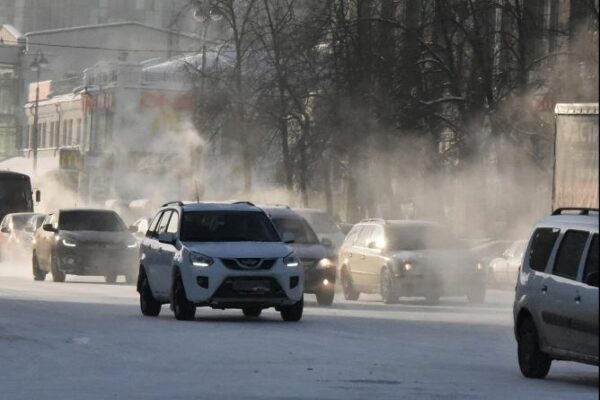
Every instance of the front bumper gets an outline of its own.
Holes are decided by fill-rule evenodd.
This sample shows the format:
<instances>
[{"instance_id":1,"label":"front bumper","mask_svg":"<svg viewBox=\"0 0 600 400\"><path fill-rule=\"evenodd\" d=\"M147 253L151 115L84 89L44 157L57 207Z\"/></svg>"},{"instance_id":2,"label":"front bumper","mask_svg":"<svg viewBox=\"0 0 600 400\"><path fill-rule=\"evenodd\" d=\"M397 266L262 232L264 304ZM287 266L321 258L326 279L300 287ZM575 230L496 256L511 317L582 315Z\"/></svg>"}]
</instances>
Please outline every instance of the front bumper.
<instances>
[{"instance_id":1,"label":"front bumper","mask_svg":"<svg viewBox=\"0 0 600 400\"><path fill-rule=\"evenodd\" d=\"M486 272L462 273L433 273L425 271L412 271L409 273L395 273L394 285L401 296L424 296L435 292L441 296L462 296L471 293L474 288L486 288Z\"/></svg>"},{"instance_id":2,"label":"front bumper","mask_svg":"<svg viewBox=\"0 0 600 400\"><path fill-rule=\"evenodd\" d=\"M201 268L186 265L180 267L181 275L188 300L198 305L206 305L216 308L241 308L249 305L263 307L276 307L295 304L303 298L304 284L304 276L302 268L296 267L292 268L285 266L280 259L269 270L238 271L227 268L216 258L214 264L209 267ZM247 286L249 290L239 290L239 286ZM253 288L252 281L256 282L257 287ZM249 282L241 285L241 281Z\"/></svg>"},{"instance_id":3,"label":"front bumper","mask_svg":"<svg viewBox=\"0 0 600 400\"><path fill-rule=\"evenodd\" d=\"M69 274L80 275L103 275L111 273L120 274L129 274L137 272L138 258L138 248L109 248L103 247L78 245L77 247L69 248L62 246L56 250L57 267L62 271Z\"/></svg>"}]
</instances>

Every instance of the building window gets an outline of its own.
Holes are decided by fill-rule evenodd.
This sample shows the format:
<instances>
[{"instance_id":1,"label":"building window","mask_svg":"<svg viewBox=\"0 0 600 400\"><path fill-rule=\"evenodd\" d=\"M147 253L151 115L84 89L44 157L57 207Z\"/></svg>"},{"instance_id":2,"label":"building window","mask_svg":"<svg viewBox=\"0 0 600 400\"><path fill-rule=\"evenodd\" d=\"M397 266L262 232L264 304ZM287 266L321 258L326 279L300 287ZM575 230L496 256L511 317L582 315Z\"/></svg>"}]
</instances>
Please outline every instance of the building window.
<instances>
[{"instance_id":1,"label":"building window","mask_svg":"<svg viewBox=\"0 0 600 400\"><path fill-rule=\"evenodd\" d=\"M81 119L77 119L77 125L75 139L75 145L80 145L81 143L81 137L82 125L82 121Z\"/></svg>"},{"instance_id":2,"label":"building window","mask_svg":"<svg viewBox=\"0 0 600 400\"><path fill-rule=\"evenodd\" d=\"M63 140L63 144L68 144L67 139L67 129L68 129L67 125L67 121L63 121L62 134Z\"/></svg>"},{"instance_id":3,"label":"building window","mask_svg":"<svg viewBox=\"0 0 600 400\"><path fill-rule=\"evenodd\" d=\"M54 142L55 146L53 147L60 147L61 143L60 142L60 126L58 121L57 121L55 122L54 123L54 128L53 132L54 136Z\"/></svg>"},{"instance_id":4,"label":"building window","mask_svg":"<svg viewBox=\"0 0 600 400\"><path fill-rule=\"evenodd\" d=\"M73 135L73 121L71 118L68 122L68 144L70 145L74 144L72 143Z\"/></svg>"}]
</instances>

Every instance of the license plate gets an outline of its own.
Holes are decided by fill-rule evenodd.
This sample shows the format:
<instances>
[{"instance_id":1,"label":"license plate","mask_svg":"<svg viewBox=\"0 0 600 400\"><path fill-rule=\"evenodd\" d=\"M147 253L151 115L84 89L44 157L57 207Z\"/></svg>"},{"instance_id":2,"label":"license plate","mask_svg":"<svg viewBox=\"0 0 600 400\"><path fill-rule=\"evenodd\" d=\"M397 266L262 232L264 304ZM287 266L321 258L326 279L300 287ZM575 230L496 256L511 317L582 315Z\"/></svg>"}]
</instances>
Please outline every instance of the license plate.
<instances>
[{"instance_id":1,"label":"license plate","mask_svg":"<svg viewBox=\"0 0 600 400\"><path fill-rule=\"evenodd\" d=\"M241 280L237 281L232 281L232 289L236 291L243 292L261 293L270 291L270 281L266 280L246 281Z\"/></svg>"}]
</instances>

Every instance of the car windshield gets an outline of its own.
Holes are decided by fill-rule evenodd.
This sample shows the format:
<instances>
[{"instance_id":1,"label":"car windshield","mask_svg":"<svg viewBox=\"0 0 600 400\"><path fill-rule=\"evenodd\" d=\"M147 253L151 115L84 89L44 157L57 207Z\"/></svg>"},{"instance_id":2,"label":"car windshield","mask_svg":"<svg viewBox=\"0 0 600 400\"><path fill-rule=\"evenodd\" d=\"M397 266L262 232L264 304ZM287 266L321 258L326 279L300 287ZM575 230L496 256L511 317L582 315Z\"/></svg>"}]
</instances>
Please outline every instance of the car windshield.
<instances>
[{"instance_id":1,"label":"car windshield","mask_svg":"<svg viewBox=\"0 0 600 400\"><path fill-rule=\"evenodd\" d=\"M97 211L79 210L77 211L64 211L60 213L59 224L59 229L69 231L103 231L110 232L125 231L127 228L125 224L119 216L115 212L109 211Z\"/></svg>"},{"instance_id":2,"label":"car windshield","mask_svg":"<svg viewBox=\"0 0 600 400\"><path fill-rule=\"evenodd\" d=\"M463 243L458 240L448 231L438 226L430 225L417 225L411 226L401 225L391 226L386 227L387 233L387 249L395 251L427 250L430 249L434 250L449 249L461 249L465 247Z\"/></svg>"},{"instance_id":3,"label":"car windshield","mask_svg":"<svg viewBox=\"0 0 600 400\"><path fill-rule=\"evenodd\" d=\"M277 217L272 219L273 222L280 234L289 233L294 234L294 242L297 244L314 244L319 243L318 238L306 221L302 218L293 218Z\"/></svg>"},{"instance_id":4,"label":"car windshield","mask_svg":"<svg viewBox=\"0 0 600 400\"><path fill-rule=\"evenodd\" d=\"M11 228L18 231L21 230L25 230L27 226L27 224L31 217L31 214L18 214L12 216L11 224Z\"/></svg>"},{"instance_id":5,"label":"car windshield","mask_svg":"<svg viewBox=\"0 0 600 400\"><path fill-rule=\"evenodd\" d=\"M339 228L331 216L324 212L317 212L313 211L309 212L305 211L303 212L299 212L308 222L312 228L316 233L323 234L332 234L340 232Z\"/></svg>"},{"instance_id":6,"label":"car windshield","mask_svg":"<svg viewBox=\"0 0 600 400\"><path fill-rule=\"evenodd\" d=\"M276 242L281 241L280 237L267 216L261 212L208 211L193 211L184 213L181 224L181 232L180 237L182 241L205 242Z\"/></svg>"}]
</instances>

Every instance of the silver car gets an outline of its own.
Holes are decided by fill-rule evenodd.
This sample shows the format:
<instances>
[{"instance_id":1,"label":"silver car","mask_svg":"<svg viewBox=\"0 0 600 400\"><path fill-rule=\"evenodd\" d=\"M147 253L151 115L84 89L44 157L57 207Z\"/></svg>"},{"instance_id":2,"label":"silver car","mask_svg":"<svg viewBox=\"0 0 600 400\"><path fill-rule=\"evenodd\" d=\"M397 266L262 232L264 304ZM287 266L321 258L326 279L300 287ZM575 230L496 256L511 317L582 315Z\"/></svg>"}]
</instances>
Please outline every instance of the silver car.
<instances>
[{"instance_id":1,"label":"silver car","mask_svg":"<svg viewBox=\"0 0 600 400\"><path fill-rule=\"evenodd\" d=\"M599 358L598 289L598 214L589 210L576 210L576 216L563 208L537 224L527 247L518 277L514 305L514 330L518 345L518 360L522 375L532 378L543 378L548 374L552 360L566 360L598 365Z\"/></svg>"}]
</instances>

